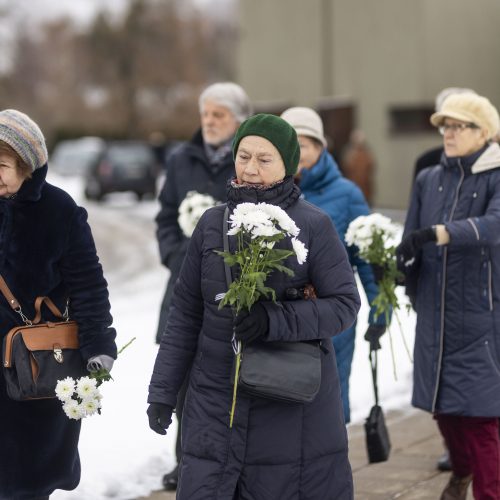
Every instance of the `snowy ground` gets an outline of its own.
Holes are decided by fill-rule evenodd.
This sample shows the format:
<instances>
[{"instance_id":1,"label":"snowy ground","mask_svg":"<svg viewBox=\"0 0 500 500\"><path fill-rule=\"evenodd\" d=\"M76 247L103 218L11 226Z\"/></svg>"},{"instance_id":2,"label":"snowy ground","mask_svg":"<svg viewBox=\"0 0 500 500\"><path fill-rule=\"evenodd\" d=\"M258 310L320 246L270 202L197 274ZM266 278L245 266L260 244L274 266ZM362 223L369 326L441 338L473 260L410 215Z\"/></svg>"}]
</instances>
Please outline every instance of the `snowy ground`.
<instances>
[{"instance_id":1,"label":"snowy ground","mask_svg":"<svg viewBox=\"0 0 500 500\"><path fill-rule=\"evenodd\" d=\"M174 464L175 422L171 427L166 437L155 434L149 429L146 414L147 388L157 350L154 339L159 308L168 273L159 263L152 221L157 211L156 201L138 203L127 195L117 195L101 205L83 201L81 183L78 179L52 176L49 181L70 192L77 201L88 208L90 220L109 285L114 323L118 333L117 342L119 348L134 336L138 339L119 357L113 370L114 381L103 385L103 414L86 419L83 423L79 449L82 463L82 476L80 486L72 492L57 491L50 497L56 500L76 500L133 499L161 488L160 479L163 473ZM412 365L405 350L397 324L394 320L391 328L397 380L394 376L389 337L386 333L382 339L382 350L379 356L379 392L381 404L385 409L409 409ZM362 338L367 327L368 307L365 297L359 315L355 355L351 377L351 410L353 423L362 422L374 402L367 343ZM415 317L403 308L399 313L405 337L412 351Z\"/></svg>"}]
</instances>

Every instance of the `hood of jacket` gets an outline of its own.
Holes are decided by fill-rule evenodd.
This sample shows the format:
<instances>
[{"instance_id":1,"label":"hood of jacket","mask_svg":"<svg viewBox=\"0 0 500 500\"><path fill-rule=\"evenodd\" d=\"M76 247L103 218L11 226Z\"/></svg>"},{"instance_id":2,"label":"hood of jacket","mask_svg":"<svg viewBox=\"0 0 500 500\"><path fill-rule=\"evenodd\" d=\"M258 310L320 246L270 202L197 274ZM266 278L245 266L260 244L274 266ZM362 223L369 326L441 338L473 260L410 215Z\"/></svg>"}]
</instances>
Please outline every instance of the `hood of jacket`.
<instances>
[{"instance_id":1,"label":"hood of jacket","mask_svg":"<svg viewBox=\"0 0 500 500\"><path fill-rule=\"evenodd\" d=\"M491 143L471 167L471 172L474 174L480 173L500 167L500 145L497 143Z\"/></svg>"},{"instance_id":2,"label":"hood of jacket","mask_svg":"<svg viewBox=\"0 0 500 500\"><path fill-rule=\"evenodd\" d=\"M304 169L301 171L301 175L299 183L301 190L306 191L318 190L324 188L329 185L332 181L341 176L339 168L333 158L325 148L320 156L317 163L309 169Z\"/></svg>"}]
</instances>

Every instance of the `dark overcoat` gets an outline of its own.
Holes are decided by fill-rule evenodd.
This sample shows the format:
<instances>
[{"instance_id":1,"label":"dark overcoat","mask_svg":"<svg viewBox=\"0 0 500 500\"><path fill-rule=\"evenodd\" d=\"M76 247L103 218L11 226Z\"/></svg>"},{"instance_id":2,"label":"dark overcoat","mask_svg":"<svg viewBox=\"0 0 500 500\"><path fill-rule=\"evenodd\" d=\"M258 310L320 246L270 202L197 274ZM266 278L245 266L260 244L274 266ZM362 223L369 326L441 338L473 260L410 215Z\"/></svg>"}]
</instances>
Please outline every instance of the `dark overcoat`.
<instances>
[{"instance_id":1,"label":"dark overcoat","mask_svg":"<svg viewBox=\"0 0 500 500\"><path fill-rule=\"evenodd\" d=\"M47 165L35 171L32 178L25 181L16 195L8 199L0 198L0 272L20 304L25 315L33 319L35 297L43 295L49 296L62 312L65 308L66 300L70 300L69 315L78 322L81 354L84 360L103 353L116 358L115 331L110 326L112 321L106 283L98 258L85 210L77 205L67 193L45 182ZM78 485L80 477L80 463L77 448L81 422L70 420L63 412L61 402L55 399L24 402L11 401L6 394L4 375L0 371L0 499L7 500L30 498L49 495L56 489L72 490ZM0 294L0 334L3 346L3 338L11 328L22 324L21 318L9 306L4 297ZM44 310L44 319L56 320L48 310Z\"/></svg>"},{"instance_id":2,"label":"dark overcoat","mask_svg":"<svg viewBox=\"0 0 500 500\"><path fill-rule=\"evenodd\" d=\"M193 235L175 290L166 334L162 339L151 382L148 401L175 406L177 393L187 371L192 367L184 410L182 430L183 453L177 499L231 499L235 498L262 500L334 499L343 500L353 498L352 476L347 454L347 436L343 418L338 377L333 348L322 354L322 381L319 394L311 404L291 404L250 397L238 392L233 428L228 428L233 386L231 376L234 355L231 344L233 318L230 308L218 309L217 295L227 290L223 260L215 251L223 248L222 228L224 205L208 210L201 219ZM299 198L300 190L288 176L284 182L266 190L246 187L229 188L228 203L231 210L240 202L263 202L275 204L284 209L300 229L299 238L309 250L307 262L300 266L294 256L284 263L296 273L292 278L280 273L270 275L268 285L276 290L278 303L263 302L269 317L269 329L263 341L329 339L324 344L329 347L332 334L341 333L354 322L360 303L353 274L344 248L329 217L319 209ZM313 283L319 297L314 300L284 301L286 288L302 286Z\"/></svg>"},{"instance_id":3,"label":"dark overcoat","mask_svg":"<svg viewBox=\"0 0 500 500\"><path fill-rule=\"evenodd\" d=\"M227 181L235 175L232 153L229 149L227 153L217 164L210 164L204 149L204 144L201 131L198 131L191 140L179 146L168 156L166 179L159 196L161 208L156 218L157 229L156 234L158 242L161 261L171 272L161 307L156 339L159 344L165 327L174 286L190 240L182 232L178 223L179 211L179 206L189 191L194 191L212 196L217 202L225 202Z\"/></svg>"},{"instance_id":4,"label":"dark overcoat","mask_svg":"<svg viewBox=\"0 0 500 500\"><path fill-rule=\"evenodd\" d=\"M500 146L493 144L468 157L448 158L443 155L440 165L424 169L417 177L405 226L405 234L417 229L443 223L451 236L449 245L437 246L432 243L425 245L407 276L407 290L415 306L417 314L414 367L413 405L431 412L465 416L500 417Z\"/></svg>"}]
</instances>

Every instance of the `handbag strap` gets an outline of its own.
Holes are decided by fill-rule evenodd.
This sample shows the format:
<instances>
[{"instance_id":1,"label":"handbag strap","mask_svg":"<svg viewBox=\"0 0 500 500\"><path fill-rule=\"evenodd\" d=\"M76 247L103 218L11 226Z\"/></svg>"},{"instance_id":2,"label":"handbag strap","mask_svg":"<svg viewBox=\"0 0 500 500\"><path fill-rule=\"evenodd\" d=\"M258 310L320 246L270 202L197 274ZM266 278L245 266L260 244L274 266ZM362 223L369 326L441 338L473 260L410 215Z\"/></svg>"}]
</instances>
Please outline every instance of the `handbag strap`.
<instances>
[{"instance_id":1,"label":"handbag strap","mask_svg":"<svg viewBox=\"0 0 500 500\"><path fill-rule=\"evenodd\" d=\"M35 305L35 318L31 320L23 314L20 304L14 296L2 275L0 275L0 291L4 296L12 309L21 316L21 318L26 325L36 324L40 322L41 318L41 307L44 302L52 313L57 317L68 321L69 317L65 314L61 313L60 311L50 298L45 296L36 298Z\"/></svg>"},{"instance_id":2,"label":"handbag strap","mask_svg":"<svg viewBox=\"0 0 500 500\"><path fill-rule=\"evenodd\" d=\"M17 312L20 310L20 305L16 298L15 298L7 284L4 279L0 274L0 290L1 292L4 296L12 309Z\"/></svg>"},{"instance_id":3,"label":"handbag strap","mask_svg":"<svg viewBox=\"0 0 500 500\"><path fill-rule=\"evenodd\" d=\"M369 354L369 358L371 366L372 377L374 390L375 400L375 405L379 406L378 405L379 400L378 397L377 371L377 351L375 350L370 350Z\"/></svg>"},{"instance_id":4,"label":"handbag strap","mask_svg":"<svg viewBox=\"0 0 500 500\"><path fill-rule=\"evenodd\" d=\"M229 207L226 205L223 218L223 248L225 252L229 252L229 246L228 229L228 225ZM225 273L226 281L229 291L229 288L232 282L232 276L230 268L224 260Z\"/></svg>"}]
</instances>

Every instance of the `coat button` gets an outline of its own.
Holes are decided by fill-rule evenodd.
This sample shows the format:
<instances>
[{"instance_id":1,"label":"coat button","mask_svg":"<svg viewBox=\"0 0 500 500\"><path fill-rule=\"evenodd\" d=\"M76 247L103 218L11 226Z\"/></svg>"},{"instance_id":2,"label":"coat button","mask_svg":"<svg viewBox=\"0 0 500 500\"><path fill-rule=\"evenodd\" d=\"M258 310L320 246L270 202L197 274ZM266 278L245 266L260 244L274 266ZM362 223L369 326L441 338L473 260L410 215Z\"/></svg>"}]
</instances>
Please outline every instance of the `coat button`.
<instances>
[{"instance_id":1,"label":"coat button","mask_svg":"<svg viewBox=\"0 0 500 500\"><path fill-rule=\"evenodd\" d=\"M440 193L441 192L443 191L443 187L441 186L440 185L438 189Z\"/></svg>"},{"instance_id":2,"label":"coat button","mask_svg":"<svg viewBox=\"0 0 500 500\"><path fill-rule=\"evenodd\" d=\"M476 198L477 196L477 192L474 192L473 194L473 198Z\"/></svg>"}]
</instances>

